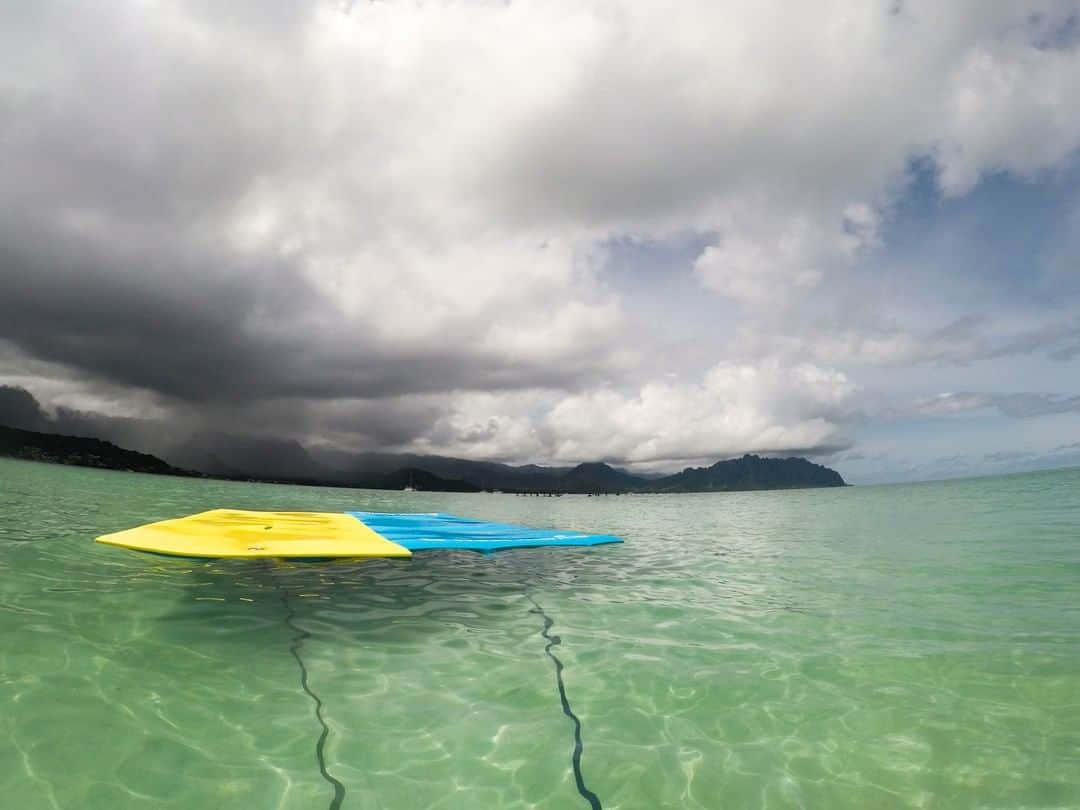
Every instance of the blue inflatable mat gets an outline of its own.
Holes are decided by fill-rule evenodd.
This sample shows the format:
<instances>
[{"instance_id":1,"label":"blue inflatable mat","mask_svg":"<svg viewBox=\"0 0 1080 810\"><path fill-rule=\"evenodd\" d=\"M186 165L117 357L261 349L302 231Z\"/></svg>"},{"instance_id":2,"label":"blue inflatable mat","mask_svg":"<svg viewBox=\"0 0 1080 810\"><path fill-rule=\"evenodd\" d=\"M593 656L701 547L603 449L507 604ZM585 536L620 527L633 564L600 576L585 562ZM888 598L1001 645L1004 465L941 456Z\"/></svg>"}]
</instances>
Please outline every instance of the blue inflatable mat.
<instances>
[{"instance_id":1,"label":"blue inflatable mat","mask_svg":"<svg viewBox=\"0 0 1080 810\"><path fill-rule=\"evenodd\" d=\"M486 552L511 548L554 546L588 546L622 542L620 538L608 535L593 535L549 529L537 529L478 520L440 513L393 513L347 512L383 537L411 551L438 549L459 549Z\"/></svg>"}]
</instances>

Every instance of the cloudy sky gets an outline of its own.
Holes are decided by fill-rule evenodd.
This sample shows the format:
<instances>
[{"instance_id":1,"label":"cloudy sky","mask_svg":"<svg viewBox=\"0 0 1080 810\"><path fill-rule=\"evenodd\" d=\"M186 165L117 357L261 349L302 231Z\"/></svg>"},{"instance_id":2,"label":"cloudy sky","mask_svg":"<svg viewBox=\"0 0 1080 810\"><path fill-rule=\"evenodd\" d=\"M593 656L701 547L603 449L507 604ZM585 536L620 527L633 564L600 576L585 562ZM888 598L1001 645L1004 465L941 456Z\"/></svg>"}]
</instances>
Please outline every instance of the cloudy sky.
<instances>
[{"instance_id":1,"label":"cloudy sky","mask_svg":"<svg viewBox=\"0 0 1080 810\"><path fill-rule=\"evenodd\" d=\"M675 468L749 451L811 454L857 483L970 474L1080 461L1080 0L836 0L807 4L762 0L579 0L311 2L296 0L35 2L0 5L0 383L26 388L47 406L280 436L352 449L408 450L511 461L568 462L602 459L640 467Z\"/></svg>"}]
</instances>

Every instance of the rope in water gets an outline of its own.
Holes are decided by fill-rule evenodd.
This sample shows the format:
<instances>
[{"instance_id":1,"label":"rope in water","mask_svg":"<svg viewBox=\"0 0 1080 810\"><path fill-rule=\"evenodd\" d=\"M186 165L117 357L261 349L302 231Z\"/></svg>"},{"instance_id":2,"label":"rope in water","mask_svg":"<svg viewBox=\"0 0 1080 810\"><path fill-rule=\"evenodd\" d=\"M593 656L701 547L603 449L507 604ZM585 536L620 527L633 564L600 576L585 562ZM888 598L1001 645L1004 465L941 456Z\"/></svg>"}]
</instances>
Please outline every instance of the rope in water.
<instances>
[{"instance_id":1,"label":"rope in water","mask_svg":"<svg viewBox=\"0 0 1080 810\"><path fill-rule=\"evenodd\" d=\"M282 603L286 610L284 624L295 634L290 643L290 651L299 666L301 677L301 687L315 704L315 714L322 731L316 744L316 757L321 775L334 789L334 796L329 805L329 810L340 810L345 797L345 786L329 772L325 758L325 744L330 731L322 713L323 704L318 695L313 692L309 685L308 672L300 653L303 642L312 635L296 625L293 620L296 614L289 601L287 591L279 585Z\"/></svg>"},{"instance_id":2,"label":"rope in water","mask_svg":"<svg viewBox=\"0 0 1080 810\"><path fill-rule=\"evenodd\" d=\"M574 747L571 760L576 786L579 793L589 804L592 810L602 810L602 805L597 795L586 786L581 766L581 761L584 748L581 730L581 721L574 712L568 699L563 674L564 665L560 659L552 652L552 648L561 644L561 637L548 633L555 623L541 606L529 593L524 595L535 607L529 612L541 615L544 621L544 626L540 633L548 642L544 650L554 663L558 690L564 714L570 718L574 726Z\"/></svg>"},{"instance_id":3,"label":"rope in water","mask_svg":"<svg viewBox=\"0 0 1080 810\"><path fill-rule=\"evenodd\" d=\"M340 810L346 794L345 786L329 772L325 757L325 746L329 733L329 728L322 714L323 703L320 697L310 688L307 668L300 654L304 641L311 637L310 633L296 625L294 621L296 614L288 598L288 592L273 578L278 586L282 604L286 612L283 622L294 634L290 642L290 651L300 670L301 689L314 701L316 718L321 728L321 732L316 744L316 757L321 777L333 787L334 795L329 804L329 810ZM563 712L572 722L574 727L574 745L571 761L576 787L579 793L588 803L592 810L602 810L602 805L598 796L586 786L581 764L584 749L581 719L575 714L569 701L563 676L564 665L552 649L562 644L561 636L549 633L555 622L531 595L526 592L525 597L534 607L530 612L540 615L543 619L544 625L540 632L547 642L545 652L554 663L557 687Z\"/></svg>"}]
</instances>

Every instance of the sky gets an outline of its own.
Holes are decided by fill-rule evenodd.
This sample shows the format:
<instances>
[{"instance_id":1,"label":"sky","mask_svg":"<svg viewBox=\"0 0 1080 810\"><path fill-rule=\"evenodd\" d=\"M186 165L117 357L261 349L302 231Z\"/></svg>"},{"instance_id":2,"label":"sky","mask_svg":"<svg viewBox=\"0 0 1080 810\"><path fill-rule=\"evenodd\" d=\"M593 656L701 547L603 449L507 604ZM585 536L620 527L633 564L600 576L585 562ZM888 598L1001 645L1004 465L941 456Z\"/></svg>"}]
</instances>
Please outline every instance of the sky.
<instances>
[{"instance_id":1,"label":"sky","mask_svg":"<svg viewBox=\"0 0 1080 810\"><path fill-rule=\"evenodd\" d=\"M0 5L0 385L27 390L48 410L125 423L293 438L309 446L444 454L478 459L562 464L602 460L641 470L671 470L748 452L807 455L858 483L975 475L1080 463L1080 0L831 0L810 4L760 0L649 2L626 0L304 2L300 0L37 2Z\"/></svg>"}]
</instances>

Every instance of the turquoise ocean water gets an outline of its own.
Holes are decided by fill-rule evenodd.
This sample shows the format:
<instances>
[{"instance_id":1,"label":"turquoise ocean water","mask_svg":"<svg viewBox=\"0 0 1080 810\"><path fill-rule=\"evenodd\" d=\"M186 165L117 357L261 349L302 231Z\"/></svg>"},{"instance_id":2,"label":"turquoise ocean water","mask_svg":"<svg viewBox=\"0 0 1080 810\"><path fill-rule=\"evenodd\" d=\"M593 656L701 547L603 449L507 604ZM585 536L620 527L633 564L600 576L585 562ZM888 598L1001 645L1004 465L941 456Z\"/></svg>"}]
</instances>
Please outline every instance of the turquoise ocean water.
<instances>
[{"instance_id":1,"label":"turquoise ocean water","mask_svg":"<svg viewBox=\"0 0 1080 810\"><path fill-rule=\"evenodd\" d=\"M785 492L592 498L373 492L176 479L0 460L0 807L22 810L156 808L346 808L622 808L1080 808L1080 470L924 484ZM432 552L406 560L293 565L238 561L196 562L138 554L91 543L95 535L218 506L257 509L444 511L488 519L621 535L623 546L507 551L489 557L463 552ZM576 728L559 695L557 658L569 711L580 721L580 786L572 767Z\"/></svg>"}]
</instances>

